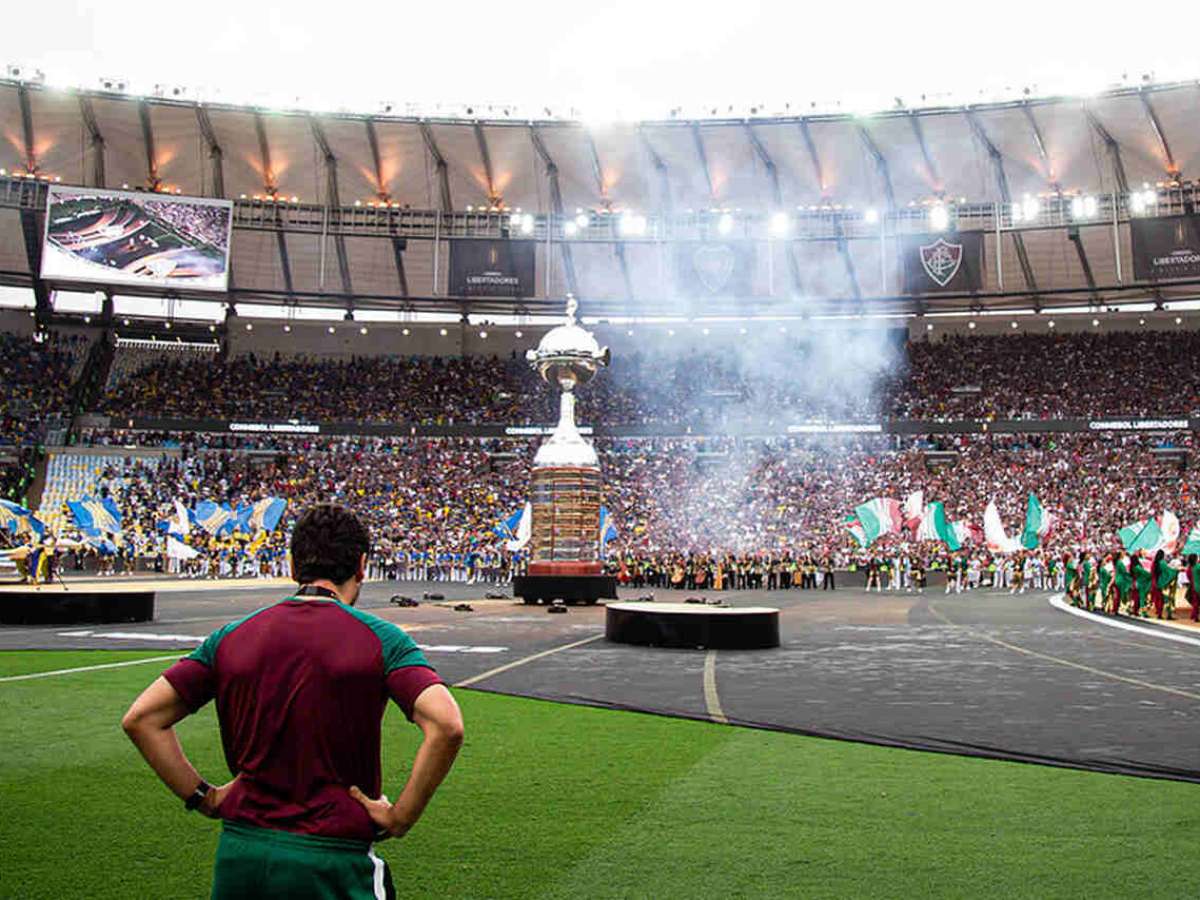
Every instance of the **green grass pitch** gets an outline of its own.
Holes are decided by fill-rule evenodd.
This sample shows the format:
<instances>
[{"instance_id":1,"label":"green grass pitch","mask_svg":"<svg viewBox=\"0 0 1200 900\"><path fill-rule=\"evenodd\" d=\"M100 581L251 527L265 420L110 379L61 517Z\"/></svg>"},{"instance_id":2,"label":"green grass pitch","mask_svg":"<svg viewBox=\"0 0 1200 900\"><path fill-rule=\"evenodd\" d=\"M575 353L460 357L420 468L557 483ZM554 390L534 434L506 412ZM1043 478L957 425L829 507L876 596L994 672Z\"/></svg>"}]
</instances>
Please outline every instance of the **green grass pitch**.
<instances>
[{"instance_id":1,"label":"green grass pitch","mask_svg":"<svg viewBox=\"0 0 1200 900\"><path fill-rule=\"evenodd\" d=\"M458 690L468 736L458 764L419 826L403 840L380 844L403 896L424 897L904 897L1195 897L1200 880L1190 856L1200 820L1200 788L1192 785L887 749L628 713L550 703ZM206 898L219 825L190 813L158 783L119 729L120 714L165 663L145 664L0 684L0 896L27 898ZM163 653L0 652L0 676L129 660ZM213 781L227 777L211 706L179 727L191 760ZM420 734L393 707L385 723L385 785L394 797Z\"/></svg>"}]
</instances>

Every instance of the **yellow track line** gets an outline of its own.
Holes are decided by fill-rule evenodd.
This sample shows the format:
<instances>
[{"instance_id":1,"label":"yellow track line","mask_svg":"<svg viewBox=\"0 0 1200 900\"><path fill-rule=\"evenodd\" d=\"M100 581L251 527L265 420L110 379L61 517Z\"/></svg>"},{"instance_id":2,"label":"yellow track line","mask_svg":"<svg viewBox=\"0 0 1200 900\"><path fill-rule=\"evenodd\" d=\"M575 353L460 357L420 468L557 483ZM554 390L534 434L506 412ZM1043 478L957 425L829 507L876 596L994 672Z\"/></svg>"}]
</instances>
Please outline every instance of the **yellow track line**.
<instances>
[{"instance_id":1,"label":"yellow track line","mask_svg":"<svg viewBox=\"0 0 1200 900\"><path fill-rule=\"evenodd\" d=\"M706 708L710 719L719 724L728 724L728 719L723 712L718 695L716 683L716 650L709 650L706 655L703 673L703 685Z\"/></svg>"}]
</instances>

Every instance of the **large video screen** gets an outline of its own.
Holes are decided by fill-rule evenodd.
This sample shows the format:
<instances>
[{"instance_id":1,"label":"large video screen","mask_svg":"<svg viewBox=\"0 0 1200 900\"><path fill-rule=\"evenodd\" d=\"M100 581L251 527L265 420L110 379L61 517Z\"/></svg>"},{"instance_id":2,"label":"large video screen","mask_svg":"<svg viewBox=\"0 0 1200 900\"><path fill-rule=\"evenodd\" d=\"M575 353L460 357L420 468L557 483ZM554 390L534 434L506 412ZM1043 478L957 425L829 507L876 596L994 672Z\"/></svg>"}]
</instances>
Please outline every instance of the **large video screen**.
<instances>
[{"instance_id":1,"label":"large video screen","mask_svg":"<svg viewBox=\"0 0 1200 900\"><path fill-rule=\"evenodd\" d=\"M50 185L41 273L43 279L132 285L184 290L223 291L227 290L232 212L232 201Z\"/></svg>"}]
</instances>

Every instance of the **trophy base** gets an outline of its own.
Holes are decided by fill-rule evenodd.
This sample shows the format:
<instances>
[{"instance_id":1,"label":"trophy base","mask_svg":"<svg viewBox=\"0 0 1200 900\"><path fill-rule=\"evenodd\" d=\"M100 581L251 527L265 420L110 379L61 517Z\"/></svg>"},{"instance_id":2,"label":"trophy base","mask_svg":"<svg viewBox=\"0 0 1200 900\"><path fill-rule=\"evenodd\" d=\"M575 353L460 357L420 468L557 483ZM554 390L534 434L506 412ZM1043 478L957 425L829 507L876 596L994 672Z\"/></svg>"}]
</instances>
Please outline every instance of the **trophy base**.
<instances>
[{"instance_id":1,"label":"trophy base","mask_svg":"<svg viewBox=\"0 0 1200 900\"><path fill-rule=\"evenodd\" d=\"M568 604L577 603L593 605L600 599L617 599L617 577L602 575L529 575L513 577L513 594L528 604L544 603L561 600Z\"/></svg>"}]
</instances>

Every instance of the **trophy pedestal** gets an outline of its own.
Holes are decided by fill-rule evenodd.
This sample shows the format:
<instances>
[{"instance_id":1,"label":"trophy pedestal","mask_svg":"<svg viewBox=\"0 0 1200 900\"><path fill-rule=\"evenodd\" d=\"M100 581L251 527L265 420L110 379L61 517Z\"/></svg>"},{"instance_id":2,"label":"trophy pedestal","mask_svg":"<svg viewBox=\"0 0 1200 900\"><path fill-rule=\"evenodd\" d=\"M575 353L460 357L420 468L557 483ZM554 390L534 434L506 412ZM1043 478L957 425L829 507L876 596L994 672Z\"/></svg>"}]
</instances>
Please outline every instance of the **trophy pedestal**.
<instances>
[{"instance_id":1,"label":"trophy pedestal","mask_svg":"<svg viewBox=\"0 0 1200 900\"><path fill-rule=\"evenodd\" d=\"M617 581L615 576L601 575L577 575L565 574L531 574L513 578L513 593L527 604L548 603L558 599L568 604L577 603L593 605L600 599L617 599Z\"/></svg>"}]
</instances>

